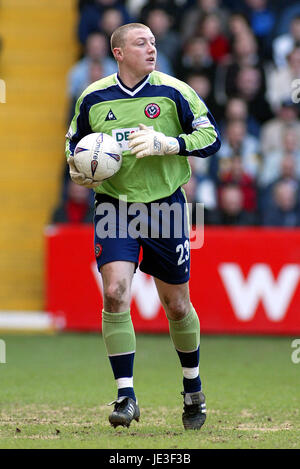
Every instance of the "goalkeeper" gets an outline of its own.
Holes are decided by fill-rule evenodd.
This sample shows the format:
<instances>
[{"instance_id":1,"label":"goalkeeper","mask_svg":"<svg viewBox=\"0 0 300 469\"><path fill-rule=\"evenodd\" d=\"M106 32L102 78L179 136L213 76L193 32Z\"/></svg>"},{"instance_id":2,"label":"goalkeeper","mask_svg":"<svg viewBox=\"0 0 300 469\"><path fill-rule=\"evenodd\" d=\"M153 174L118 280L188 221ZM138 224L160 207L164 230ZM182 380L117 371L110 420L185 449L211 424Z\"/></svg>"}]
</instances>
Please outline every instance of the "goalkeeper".
<instances>
[{"instance_id":1,"label":"goalkeeper","mask_svg":"<svg viewBox=\"0 0 300 469\"><path fill-rule=\"evenodd\" d=\"M185 196L181 186L188 182L191 174L188 156L206 157L217 152L220 147L220 137L214 120L204 103L187 84L155 70L156 58L155 38L149 28L140 23L130 23L116 29L111 38L111 48L118 65L119 72L91 84L78 99L74 116L67 135L66 152L72 180L79 184L94 188L96 205L95 220L95 255L103 283L102 334L116 383L118 392L109 421L115 427L119 425L129 426L133 419L139 420L140 412L133 384L133 368L136 345L135 334L130 313L132 279L138 264L141 271L153 276L159 296L169 322L170 335L178 355L183 375L183 409L182 420L185 429L200 429L206 418L205 397L203 393L199 372L200 327L197 313L191 303L189 289L190 263L189 235L183 232L179 238L174 225L184 226L187 217ZM73 157L76 145L83 136L94 132L102 132L112 135L119 143L123 152L123 163L119 172L99 185L76 170ZM163 221L154 210L146 219L147 234L158 220L159 236L136 236L124 235L118 216L112 233L105 237L97 227L104 217L103 206L109 202L113 213L119 214L120 206L119 199L125 198L129 215L132 204L140 203L148 209L157 207L158 203L176 204L183 210L172 219L168 239L161 235L161 225ZM144 255L139 265L139 256L141 247Z\"/></svg>"}]
</instances>

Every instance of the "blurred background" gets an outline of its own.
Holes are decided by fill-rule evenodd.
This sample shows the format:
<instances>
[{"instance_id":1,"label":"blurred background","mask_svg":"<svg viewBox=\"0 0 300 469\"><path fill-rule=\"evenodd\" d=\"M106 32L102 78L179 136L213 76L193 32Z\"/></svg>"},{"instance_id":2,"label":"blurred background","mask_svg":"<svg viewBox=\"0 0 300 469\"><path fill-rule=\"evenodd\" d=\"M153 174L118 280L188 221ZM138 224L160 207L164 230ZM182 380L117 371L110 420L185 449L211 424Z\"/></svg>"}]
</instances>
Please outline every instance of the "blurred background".
<instances>
[{"instance_id":1,"label":"blurred background","mask_svg":"<svg viewBox=\"0 0 300 469\"><path fill-rule=\"evenodd\" d=\"M96 329L101 308L101 285L94 271L92 222L93 214L93 196L91 191L70 183L64 152L64 140L78 96L91 83L118 70L108 47L110 35L116 27L128 22L142 22L148 25L156 36L158 53L157 69L187 82L201 96L219 124L223 145L216 155L208 159L190 158L193 176L185 188L190 204L204 203L205 248L195 254L194 270L198 279L207 279L200 266L207 265L211 283L205 284L205 292L218 288L219 300L209 297L203 307L205 329L205 312L225 310L242 321L241 329L257 308L261 308L261 330L268 330L265 312L279 331L300 331L298 308L300 304L298 285L299 280L300 172L300 122L299 117L300 81L300 2L272 0L152 0L0 0L0 137L2 168L0 175L1 218L0 239L0 329L45 329L61 327ZM136 276L142 291L148 293L153 309L139 295L139 288L135 287L136 324L143 328L143 321L158 317L159 306L149 279ZM239 298L228 282L237 288L258 285L255 299ZM71 302L69 290L74 287L73 276L78 277L78 298ZM70 316L74 314L93 318L85 323L71 321ZM213 323L221 323L218 314L210 319L207 330L214 330ZM280 322L289 311L290 321L285 330ZM285 305L278 306L277 297L285 298ZM257 279L250 286L252 275L257 271ZM245 302L251 303L249 311L242 308ZM261 292L259 279L263 279L265 290ZM86 303L78 310L78 303L84 299ZM227 257L220 263L225 249ZM272 307L269 297L276 301ZM232 322L230 332L237 326Z\"/></svg>"}]
</instances>

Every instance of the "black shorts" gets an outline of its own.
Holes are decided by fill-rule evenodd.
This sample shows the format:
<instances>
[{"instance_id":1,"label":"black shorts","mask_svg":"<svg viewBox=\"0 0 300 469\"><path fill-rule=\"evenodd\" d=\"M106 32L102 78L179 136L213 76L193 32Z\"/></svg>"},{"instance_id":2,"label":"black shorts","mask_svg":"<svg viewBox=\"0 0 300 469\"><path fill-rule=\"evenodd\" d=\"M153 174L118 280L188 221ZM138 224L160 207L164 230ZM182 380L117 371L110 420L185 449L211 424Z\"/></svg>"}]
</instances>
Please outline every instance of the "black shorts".
<instances>
[{"instance_id":1,"label":"black shorts","mask_svg":"<svg viewBox=\"0 0 300 469\"><path fill-rule=\"evenodd\" d=\"M170 284L180 284L188 281L190 274L190 253L188 207L183 189L178 188L173 195L148 203L128 203L104 194L96 194L96 205L94 221L95 231L94 237L95 247L95 253L98 269L104 264L115 261L130 261L135 263L142 271ZM142 251L141 261L139 265L141 247Z\"/></svg>"}]
</instances>

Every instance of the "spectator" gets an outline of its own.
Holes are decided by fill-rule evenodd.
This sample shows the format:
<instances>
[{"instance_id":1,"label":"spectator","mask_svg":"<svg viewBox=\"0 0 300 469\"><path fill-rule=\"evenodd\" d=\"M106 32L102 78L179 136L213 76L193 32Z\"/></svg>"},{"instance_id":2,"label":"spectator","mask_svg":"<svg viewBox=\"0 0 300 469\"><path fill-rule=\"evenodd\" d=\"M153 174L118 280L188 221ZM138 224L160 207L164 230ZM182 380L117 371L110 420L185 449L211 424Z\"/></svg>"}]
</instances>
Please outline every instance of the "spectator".
<instances>
[{"instance_id":1,"label":"spectator","mask_svg":"<svg viewBox=\"0 0 300 469\"><path fill-rule=\"evenodd\" d=\"M245 0L246 5L245 12L247 16L252 30L257 39L258 39L260 55L270 58L271 56L271 46L272 36L274 32L276 21L276 17L275 12L271 6L271 2L268 2L268 0Z\"/></svg>"},{"instance_id":2,"label":"spectator","mask_svg":"<svg viewBox=\"0 0 300 469\"><path fill-rule=\"evenodd\" d=\"M196 29L202 21L205 15L216 14L220 20L222 25L227 25L228 19L228 14L226 9L220 7L220 0L196 0L190 7L185 9L182 16L180 24L180 33L181 37L184 42L191 37L197 35Z\"/></svg>"},{"instance_id":3,"label":"spectator","mask_svg":"<svg viewBox=\"0 0 300 469\"><path fill-rule=\"evenodd\" d=\"M236 155L240 155L244 171L254 178L258 176L260 165L260 149L259 140L246 132L246 125L244 121L229 121L226 126L225 134L222 141L222 146L220 150L210 162L210 169L209 173L214 180L218 181L222 173L225 172L230 164L230 158Z\"/></svg>"},{"instance_id":4,"label":"spectator","mask_svg":"<svg viewBox=\"0 0 300 469\"><path fill-rule=\"evenodd\" d=\"M156 39L156 43L158 54L162 54L167 57L170 62L172 68L177 64L178 58L178 54L182 46L180 37L178 33L172 30L173 23L172 16L167 9L161 8L156 8L149 10L146 16L146 25L150 28L154 35Z\"/></svg>"},{"instance_id":5,"label":"spectator","mask_svg":"<svg viewBox=\"0 0 300 469\"><path fill-rule=\"evenodd\" d=\"M278 24L276 28L276 36L279 36L288 33L292 19L296 16L300 15L300 6L299 2L295 2L295 0L285 0L284 4L282 6L281 4L281 9L280 14L278 20Z\"/></svg>"},{"instance_id":6,"label":"spectator","mask_svg":"<svg viewBox=\"0 0 300 469\"><path fill-rule=\"evenodd\" d=\"M231 96L237 94L237 85L236 80L238 72L242 69L248 67L253 67L259 69L261 77L260 87L260 92L262 95L265 91L266 81L265 77L264 64L262 63L258 53L258 48L256 39L253 33L243 33L234 39L232 47L232 58L231 62L225 70L225 83L227 96Z\"/></svg>"},{"instance_id":7,"label":"spectator","mask_svg":"<svg viewBox=\"0 0 300 469\"><path fill-rule=\"evenodd\" d=\"M226 118L220 121L221 132L222 134L225 127L227 121L241 120L245 122L247 127L247 133L251 134L257 138L259 138L260 134L260 125L258 121L253 116L249 115L248 106L246 101L237 96L229 98L226 104L224 116Z\"/></svg>"},{"instance_id":8,"label":"spectator","mask_svg":"<svg viewBox=\"0 0 300 469\"><path fill-rule=\"evenodd\" d=\"M190 218L193 225L205 222L207 224L213 224L215 217L217 202L215 185L211 180L206 177L199 181L195 173L193 173L188 183L183 186L186 194L187 200L189 202ZM197 204L203 204L204 208L204 221L200 215L203 213L200 208L196 213L197 208Z\"/></svg>"},{"instance_id":9,"label":"spectator","mask_svg":"<svg viewBox=\"0 0 300 469\"><path fill-rule=\"evenodd\" d=\"M108 8L103 11L103 12L99 19L98 26L98 30L104 33L107 39L107 40L109 44L109 39L114 30L120 26L124 23L122 11L120 9L116 8Z\"/></svg>"},{"instance_id":10,"label":"spectator","mask_svg":"<svg viewBox=\"0 0 300 469\"><path fill-rule=\"evenodd\" d=\"M102 65L102 77L107 76L113 73L117 72L116 62L108 54L108 49L106 39L103 33L96 32L88 36L86 43L84 57L71 68L68 78L68 87L69 95L72 100L77 99L85 88L91 81L89 76L91 63L97 61Z\"/></svg>"},{"instance_id":11,"label":"spectator","mask_svg":"<svg viewBox=\"0 0 300 469\"><path fill-rule=\"evenodd\" d=\"M196 177L198 182L209 177L209 166L205 158L196 158L190 157L189 160L192 171L192 172Z\"/></svg>"},{"instance_id":12,"label":"spectator","mask_svg":"<svg viewBox=\"0 0 300 469\"><path fill-rule=\"evenodd\" d=\"M196 36L189 39L183 46L183 50L177 71L177 75L181 78L191 73L203 73L207 75L212 82L214 81L215 72L215 68L216 68L209 51L209 46L207 42L204 38L200 36Z\"/></svg>"},{"instance_id":13,"label":"spectator","mask_svg":"<svg viewBox=\"0 0 300 469\"><path fill-rule=\"evenodd\" d=\"M296 160L295 156L291 154L286 154L281 163L281 167L280 180L287 180L294 181L299 187L299 182L300 180L298 176L297 177L296 164Z\"/></svg>"},{"instance_id":14,"label":"spectator","mask_svg":"<svg viewBox=\"0 0 300 469\"><path fill-rule=\"evenodd\" d=\"M286 129L283 136L283 148L275 150L269 153L265 153L263 156L262 166L259 177L259 184L262 186L266 186L275 181L279 177L281 169L282 162L287 156L291 156L295 161L295 169L296 177L300 179L300 154L299 137L294 128L291 127Z\"/></svg>"},{"instance_id":15,"label":"spectator","mask_svg":"<svg viewBox=\"0 0 300 469\"><path fill-rule=\"evenodd\" d=\"M233 56L233 63L235 66L235 68L240 68L244 66L262 66L261 58L260 57L258 51L257 41L255 37L252 32L246 30L235 36L232 46L233 46L232 52Z\"/></svg>"},{"instance_id":16,"label":"spectator","mask_svg":"<svg viewBox=\"0 0 300 469\"><path fill-rule=\"evenodd\" d=\"M173 76L174 74L174 70L171 63L168 58L162 52L158 52L157 54L156 69L157 70L163 73L169 74L169 75Z\"/></svg>"},{"instance_id":17,"label":"spectator","mask_svg":"<svg viewBox=\"0 0 300 469\"><path fill-rule=\"evenodd\" d=\"M136 19L134 20L140 20L141 11L143 7L144 9L146 2L147 4L147 0L127 0L126 2L126 6L131 17Z\"/></svg>"},{"instance_id":18,"label":"spectator","mask_svg":"<svg viewBox=\"0 0 300 469\"><path fill-rule=\"evenodd\" d=\"M215 216L215 222L220 225L231 226L247 226L256 225L257 221L255 213L247 212L243 209L244 201L244 196L242 191L240 187L236 184L229 183L224 185L220 188L219 195L219 207Z\"/></svg>"},{"instance_id":19,"label":"spectator","mask_svg":"<svg viewBox=\"0 0 300 469\"><path fill-rule=\"evenodd\" d=\"M77 184L72 181L69 181L67 187L67 196L65 200L54 210L52 217L52 223L92 223L93 221L94 210L90 203L90 190L83 186Z\"/></svg>"},{"instance_id":20,"label":"spectator","mask_svg":"<svg viewBox=\"0 0 300 469\"><path fill-rule=\"evenodd\" d=\"M72 115L75 101L88 84L103 76L117 72L116 64L110 55L107 38L116 25L138 20L148 24L155 34L158 48L157 69L187 82L203 100L221 125L223 144L217 155L210 160L189 158L194 173L186 188L187 196L194 203L203 202L205 206L205 224L221 223L221 215L225 223L241 225L244 215L234 217L217 210L223 186L229 185L229 200L238 201L237 191L242 193L242 211L254 216L259 206L263 224L266 207L270 207L275 185L283 180L292 180L297 187L300 176L300 133L299 106L292 102L292 81L300 78L300 6L292 0L285 0L284 4L278 0L270 2L265 0L163 0L79 0L78 4L80 15L78 30L81 44L85 44L84 57L72 67L69 73L69 95L71 99ZM270 62L273 57L276 66ZM194 204L192 215L195 219Z\"/></svg>"},{"instance_id":21,"label":"spectator","mask_svg":"<svg viewBox=\"0 0 300 469\"><path fill-rule=\"evenodd\" d=\"M273 58L275 63L278 68L280 68L287 65L287 57L290 53L300 41L300 14L292 19L289 32L281 35L274 39L272 46L273 50Z\"/></svg>"},{"instance_id":22,"label":"spectator","mask_svg":"<svg viewBox=\"0 0 300 469\"><path fill-rule=\"evenodd\" d=\"M89 79L87 85L93 83L103 77L104 77L102 64L97 61L93 61L90 63L89 72Z\"/></svg>"},{"instance_id":23,"label":"spectator","mask_svg":"<svg viewBox=\"0 0 300 469\"><path fill-rule=\"evenodd\" d=\"M209 176L209 162L207 158L194 158L190 157L190 164L193 174L197 180L197 184L195 197L196 201L204 204L205 223L210 224L213 222L214 212L217 203L216 196L216 189L214 181ZM205 103L214 116L221 116L221 109L215 102L211 90L211 82L205 74L192 73L185 78L187 84L191 86Z\"/></svg>"},{"instance_id":24,"label":"spectator","mask_svg":"<svg viewBox=\"0 0 300 469\"><path fill-rule=\"evenodd\" d=\"M177 30L179 35L179 25L182 18L183 12L196 0L143 0L143 5L140 11L139 18L139 22L146 24L148 14L152 10L158 9L162 9L167 12L170 16L172 20L172 29ZM136 0L129 0L131 2L135 2ZM142 0L137 0L139 2Z\"/></svg>"},{"instance_id":25,"label":"spectator","mask_svg":"<svg viewBox=\"0 0 300 469\"><path fill-rule=\"evenodd\" d=\"M298 191L298 187L291 181L282 180L275 183L272 189L270 202L263 212L263 218L262 222L264 226L273 226L291 228L300 226L300 215Z\"/></svg>"},{"instance_id":26,"label":"spectator","mask_svg":"<svg viewBox=\"0 0 300 469\"><path fill-rule=\"evenodd\" d=\"M217 211L217 192L216 187L214 183L210 178L207 177L198 182L196 196L196 200L204 205L204 223L207 225L218 224Z\"/></svg>"},{"instance_id":27,"label":"spectator","mask_svg":"<svg viewBox=\"0 0 300 469\"><path fill-rule=\"evenodd\" d=\"M255 179L249 174L245 171L243 166L241 157L239 155L235 155L231 158L230 158L226 169L219 177L220 186L231 183L236 184L241 190L243 194L243 209L247 212L256 212L257 208L257 195Z\"/></svg>"},{"instance_id":28,"label":"spectator","mask_svg":"<svg viewBox=\"0 0 300 469\"><path fill-rule=\"evenodd\" d=\"M275 151L281 151L283 148L283 137L284 133L287 128L294 128L298 139L298 146L300 146L300 124L298 106L289 99L287 100L283 100L277 110L275 117L261 126L261 150L263 155Z\"/></svg>"},{"instance_id":29,"label":"spectator","mask_svg":"<svg viewBox=\"0 0 300 469\"><path fill-rule=\"evenodd\" d=\"M295 160L293 156L289 155L286 155L281 162L280 174L278 178L274 181L266 185L258 185L258 212L260 216L260 224L262 223L263 217L267 210L269 206L273 196L272 192L275 183L281 180L296 180L295 164Z\"/></svg>"},{"instance_id":30,"label":"spectator","mask_svg":"<svg viewBox=\"0 0 300 469\"><path fill-rule=\"evenodd\" d=\"M102 15L106 9L117 9L121 13L122 17L122 23L127 23L131 21L130 16L126 8L121 1L117 0L94 0L93 4L85 4L82 8L80 14L78 28L78 38L81 44L85 45L87 39L90 34L94 32L99 31L99 27Z\"/></svg>"},{"instance_id":31,"label":"spectator","mask_svg":"<svg viewBox=\"0 0 300 469\"><path fill-rule=\"evenodd\" d=\"M247 103L249 115L261 124L272 118L273 114L268 102L267 101L264 96L264 78L260 69L256 67L252 67L248 66L243 68L238 72L236 80L237 94Z\"/></svg>"},{"instance_id":32,"label":"spectator","mask_svg":"<svg viewBox=\"0 0 300 469\"><path fill-rule=\"evenodd\" d=\"M98 60L89 62L88 67L86 81L85 87L94 82L105 76L103 72L103 67L101 63ZM78 91L80 91L78 96L70 96L68 122L70 122L73 116L74 115L76 102L79 96L83 90L84 88L80 90Z\"/></svg>"},{"instance_id":33,"label":"spectator","mask_svg":"<svg viewBox=\"0 0 300 469\"><path fill-rule=\"evenodd\" d=\"M287 65L279 69L276 69L271 72L269 78L268 99L274 112L278 112L277 111L282 101L290 99L292 91L292 84L295 79L300 79L300 45L294 48L287 57Z\"/></svg>"},{"instance_id":34,"label":"spectator","mask_svg":"<svg viewBox=\"0 0 300 469\"><path fill-rule=\"evenodd\" d=\"M250 27L249 23L246 17L241 13L234 13L229 16L228 22L229 36L229 37L231 44L232 44L241 37L253 34Z\"/></svg>"},{"instance_id":35,"label":"spectator","mask_svg":"<svg viewBox=\"0 0 300 469\"><path fill-rule=\"evenodd\" d=\"M253 68L257 71L254 79L258 88L254 90L258 99L264 98L266 88L266 77L265 64L261 59L258 53L258 48L257 41L252 32L246 30L233 38L231 55L227 61L217 67L216 82L216 89L217 93L216 98L218 102L226 103L226 101L229 97L236 96L239 92L239 84L237 81L239 73L242 70Z\"/></svg>"},{"instance_id":36,"label":"spectator","mask_svg":"<svg viewBox=\"0 0 300 469\"><path fill-rule=\"evenodd\" d=\"M213 85L211 81L208 76L204 73L189 73L185 78L186 83L192 87L205 103L208 108L215 117L216 121L219 122L223 113L223 108L217 104L214 98Z\"/></svg>"},{"instance_id":37,"label":"spectator","mask_svg":"<svg viewBox=\"0 0 300 469\"><path fill-rule=\"evenodd\" d=\"M205 102L207 102L207 101L211 95L211 89L212 89L210 80L208 78L205 74L197 73L190 73L186 78L186 79L188 83Z\"/></svg>"},{"instance_id":38,"label":"spectator","mask_svg":"<svg viewBox=\"0 0 300 469\"><path fill-rule=\"evenodd\" d=\"M227 56L229 52L229 42L227 38L222 29L221 21L218 15L214 13L211 13L205 16L204 16L201 22L196 29L196 35L200 35L204 37L207 41L209 49L210 55L215 63L223 62Z\"/></svg>"}]
</instances>

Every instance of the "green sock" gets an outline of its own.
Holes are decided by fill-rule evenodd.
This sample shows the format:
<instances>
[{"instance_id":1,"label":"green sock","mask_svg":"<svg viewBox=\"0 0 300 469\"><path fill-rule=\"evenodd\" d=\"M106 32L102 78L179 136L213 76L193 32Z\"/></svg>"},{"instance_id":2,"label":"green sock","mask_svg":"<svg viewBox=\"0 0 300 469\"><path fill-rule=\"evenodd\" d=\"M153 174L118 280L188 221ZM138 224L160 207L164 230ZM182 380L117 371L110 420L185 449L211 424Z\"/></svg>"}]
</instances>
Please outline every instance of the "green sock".
<instances>
[{"instance_id":1,"label":"green sock","mask_svg":"<svg viewBox=\"0 0 300 469\"><path fill-rule=\"evenodd\" d=\"M196 350L199 346L200 342L200 324L198 316L193 306L191 304L191 309L189 313L182 319L178 321L175 321L168 318L169 322L169 327L170 335L175 346L176 350L183 351L192 351Z\"/></svg>"},{"instance_id":2,"label":"green sock","mask_svg":"<svg viewBox=\"0 0 300 469\"><path fill-rule=\"evenodd\" d=\"M118 390L118 398L125 396L136 400L133 385L133 370L136 344L135 333L131 319L130 310L119 313L110 313L103 311L102 314L102 332L104 341Z\"/></svg>"},{"instance_id":3,"label":"green sock","mask_svg":"<svg viewBox=\"0 0 300 469\"><path fill-rule=\"evenodd\" d=\"M113 313L102 311L102 334L108 355L122 354L132 352L134 352L136 347L136 341L135 334L129 310L119 313Z\"/></svg>"},{"instance_id":4,"label":"green sock","mask_svg":"<svg viewBox=\"0 0 300 469\"><path fill-rule=\"evenodd\" d=\"M192 305L191 306L191 311L182 320L176 321L169 320L170 334L180 360L183 373L183 387L185 393L194 393L201 390L201 382L199 374L200 342L200 324L198 316Z\"/></svg>"}]
</instances>

